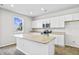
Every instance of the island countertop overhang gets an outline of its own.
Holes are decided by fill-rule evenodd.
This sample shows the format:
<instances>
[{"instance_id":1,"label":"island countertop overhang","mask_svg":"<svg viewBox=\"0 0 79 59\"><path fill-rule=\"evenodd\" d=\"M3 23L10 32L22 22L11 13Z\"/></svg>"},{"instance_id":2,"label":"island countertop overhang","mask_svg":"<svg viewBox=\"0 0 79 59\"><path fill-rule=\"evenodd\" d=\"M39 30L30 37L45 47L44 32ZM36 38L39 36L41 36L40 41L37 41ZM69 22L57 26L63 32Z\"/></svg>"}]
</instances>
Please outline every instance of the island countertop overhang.
<instances>
[{"instance_id":1,"label":"island countertop overhang","mask_svg":"<svg viewBox=\"0 0 79 59\"><path fill-rule=\"evenodd\" d=\"M50 41L55 39L56 38L52 35L54 34L49 34L49 36L47 35L43 35L35 33L28 33L24 34L19 34L13 35L17 38L21 38L24 39L29 40L40 43L45 44L49 43Z\"/></svg>"}]
</instances>

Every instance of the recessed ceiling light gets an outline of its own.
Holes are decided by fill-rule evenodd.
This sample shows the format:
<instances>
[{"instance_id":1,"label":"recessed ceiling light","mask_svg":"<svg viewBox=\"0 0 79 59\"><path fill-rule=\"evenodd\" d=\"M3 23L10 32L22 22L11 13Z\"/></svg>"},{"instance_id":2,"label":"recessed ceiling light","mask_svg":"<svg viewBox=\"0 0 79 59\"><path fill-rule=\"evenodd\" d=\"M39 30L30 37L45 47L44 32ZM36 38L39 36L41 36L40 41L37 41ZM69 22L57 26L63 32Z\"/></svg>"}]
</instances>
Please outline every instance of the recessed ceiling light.
<instances>
[{"instance_id":1,"label":"recessed ceiling light","mask_svg":"<svg viewBox=\"0 0 79 59\"><path fill-rule=\"evenodd\" d=\"M9 6L14 7L14 5L12 4Z\"/></svg>"},{"instance_id":2,"label":"recessed ceiling light","mask_svg":"<svg viewBox=\"0 0 79 59\"><path fill-rule=\"evenodd\" d=\"M33 14L33 12L30 12L30 14Z\"/></svg>"},{"instance_id":3,"label":"recessed ceiling light","mask_svg":"<svg viewBox=\"0 0 79 59\"><path fill-rule=\"evenodd\" d=\"M48 11L44 8L41 8L42 11L46 12Z\"/></svg>"},{"instance_id":4,"label":"recessed ceiling light","mask_svg":"<svg viewBox=\"0 0 79 59\"><path fill-rule=\"evenodd\" d=\"M43 11L46 9L42 8L40 9Z\"/></svg>"}]
</instances>

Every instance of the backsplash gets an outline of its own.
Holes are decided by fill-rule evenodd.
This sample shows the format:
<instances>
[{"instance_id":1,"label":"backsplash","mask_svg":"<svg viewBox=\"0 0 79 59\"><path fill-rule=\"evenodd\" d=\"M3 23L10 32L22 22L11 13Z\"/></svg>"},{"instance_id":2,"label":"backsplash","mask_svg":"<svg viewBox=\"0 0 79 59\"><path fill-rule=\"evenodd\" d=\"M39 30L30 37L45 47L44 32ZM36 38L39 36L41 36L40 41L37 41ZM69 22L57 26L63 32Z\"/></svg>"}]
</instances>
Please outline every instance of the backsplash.
<instances>
[{"instance_id":1,"label":"backsplash","mask_svg":"<svg viewBox=\"0 0 79 59\"><path fill-rule=\"evenodd\" d=\"M65 29L64 28L61 28L57 29L48 29L53 31L51 32L65 32ZM42 32L46 29L32 29L32 31L38 32Z\"/></svg>"}]
</instances>

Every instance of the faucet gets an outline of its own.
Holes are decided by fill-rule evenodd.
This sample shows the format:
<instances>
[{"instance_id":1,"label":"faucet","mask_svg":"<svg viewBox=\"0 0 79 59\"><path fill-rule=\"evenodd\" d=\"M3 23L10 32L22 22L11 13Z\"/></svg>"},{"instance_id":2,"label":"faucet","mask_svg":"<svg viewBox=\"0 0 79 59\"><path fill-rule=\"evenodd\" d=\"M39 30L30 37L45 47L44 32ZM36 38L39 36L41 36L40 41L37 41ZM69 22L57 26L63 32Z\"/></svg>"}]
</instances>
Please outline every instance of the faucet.
<instances>
[{"instance_id":1,"label":"faucet","mask_svg":"<svg viewBox=\"0 0 79 59\"><path fill-rule=\"evenodd\" d=\"M52 31L46 30L42 32L41 33L41 34L48 35L48 37L51 32L52 34Z\"/></svg>"}]
</instances>

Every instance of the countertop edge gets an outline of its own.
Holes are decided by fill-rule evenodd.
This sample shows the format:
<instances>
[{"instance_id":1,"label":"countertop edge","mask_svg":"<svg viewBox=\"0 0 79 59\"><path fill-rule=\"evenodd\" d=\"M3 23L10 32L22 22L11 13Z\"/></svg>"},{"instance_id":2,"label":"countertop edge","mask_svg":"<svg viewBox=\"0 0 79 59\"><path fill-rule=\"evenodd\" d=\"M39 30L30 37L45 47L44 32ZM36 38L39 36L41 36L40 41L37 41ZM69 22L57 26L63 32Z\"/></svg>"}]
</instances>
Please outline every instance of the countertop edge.
<instances>
[{"instance_id":1,"label":"countertop edge","mask_svg":"<svg viewBox=\"0 0 79 59\"><path fill-rule=\"evenodd\" d=\"M43 42L33 40L30 38L18 37L20 36L16 37L15 35L16 38L20 38L28 40L39 43L46 44L50 42L55 39L55 37L50 40L51 41Z\"/></svg>"}]
</instances>

